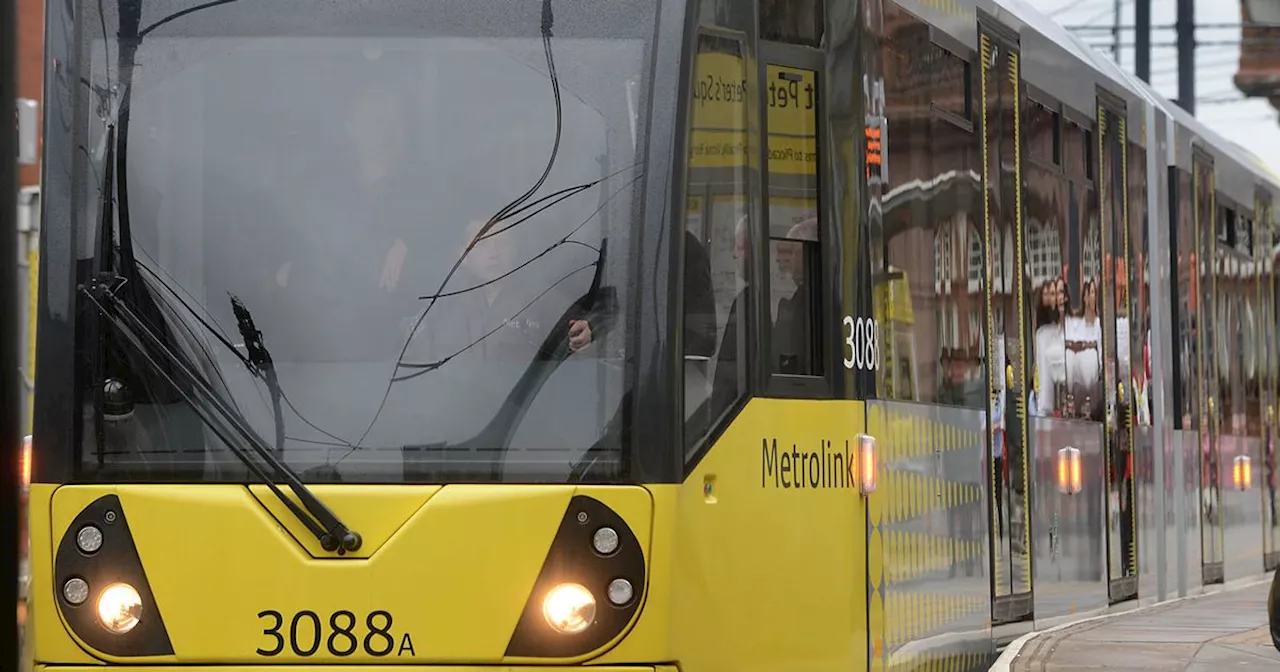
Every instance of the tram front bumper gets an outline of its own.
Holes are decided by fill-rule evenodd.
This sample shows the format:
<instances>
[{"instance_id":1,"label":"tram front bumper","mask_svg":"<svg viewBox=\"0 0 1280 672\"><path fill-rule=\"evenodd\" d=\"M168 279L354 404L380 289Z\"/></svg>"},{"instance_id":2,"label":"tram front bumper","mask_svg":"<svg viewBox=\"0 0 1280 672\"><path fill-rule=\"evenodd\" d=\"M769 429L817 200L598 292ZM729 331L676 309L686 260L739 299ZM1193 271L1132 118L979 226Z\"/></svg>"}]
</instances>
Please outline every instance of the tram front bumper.
<instances>
[{"instance_id":1,"label":"tram front bumper","mask_svg":"<svg viewBox=\"0 0 1280 672\"><path fill-rule=\"evenodd\" d=\"M586 665L574 666L465 666L443 665L343 665L309 664L300 667L310 672L384 672L390 669L402 672L580 672L585 669L594 672L679 672L678 667L670 664L650 665L603 666ZM162 666L120 666L112 665L107 668L100 666L77 666L35 665L32 672L102 672L106 669L117 672L278 672L282 666L263 665L189 666L168 665Z\"/></svg>"}]
</instances>

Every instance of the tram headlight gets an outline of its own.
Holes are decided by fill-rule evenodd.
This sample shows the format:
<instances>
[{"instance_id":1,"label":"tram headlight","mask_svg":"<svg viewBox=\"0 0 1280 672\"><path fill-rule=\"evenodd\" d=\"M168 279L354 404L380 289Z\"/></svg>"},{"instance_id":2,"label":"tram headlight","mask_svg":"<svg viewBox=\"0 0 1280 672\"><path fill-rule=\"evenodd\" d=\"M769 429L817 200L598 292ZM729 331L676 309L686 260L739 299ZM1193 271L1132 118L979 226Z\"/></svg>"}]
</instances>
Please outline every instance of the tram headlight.
<instances>
[{"instance_id":1,"label":"tram headlight","mask_svg":"<svg viewBox=\"0 0 1280 672\"><path fill-rule=\"evenodd\" d=\"M544 598L542 608L543 615L549 625L558 632L565 634L575 634L583 631L594 622L596 613L596 601L591 592L583 586L575 583L562 583L550 590Z\"/></svg>"},{"instance_id":2,"label":"tram headlight","mask_svg":"<svg viewBox=\"0 0 1280 672\"><path fill-rule=\"evenodd\" d=\"M619 639L634 621L644 602L643 590L646 573L644 546L625 519L604 502L586 494L575 494L570 499L542 563L542 568L527 594L521 614L508 641L505 656L518 659L562 659L577 658L603 649ZM638 516L645 516L648 497L639 489L629 492L619 491L615 497Z\"/></svg>"},{"instance_id":3,"label":"tram headlight","mask_svg":"<svg viewBox=\"0 0 1280 672\"><path fill-rule=\"evenodd\" d=\"M108 631L117 634L124 634L130 632L138 625L142 609L142 600L137 590L132 586L126 583L117 583L109 586L102 591L97 601L97 613L100 624Z\"/></svg>"},{"instance_id":4,"label":"tram headlight","mask_svg":"<svg viewBox=\"0 0 1280 672\"><path fill-rule=\"evenodd\" d=\"M66 625L88 651L116 657L129 658L173 655L173 647L141 561L141 555L133 539L125 508L117 494L105 494L90 502L66 525L56 551L52 577L57 587L57 604Z\"/></svg>"}]
</instances>

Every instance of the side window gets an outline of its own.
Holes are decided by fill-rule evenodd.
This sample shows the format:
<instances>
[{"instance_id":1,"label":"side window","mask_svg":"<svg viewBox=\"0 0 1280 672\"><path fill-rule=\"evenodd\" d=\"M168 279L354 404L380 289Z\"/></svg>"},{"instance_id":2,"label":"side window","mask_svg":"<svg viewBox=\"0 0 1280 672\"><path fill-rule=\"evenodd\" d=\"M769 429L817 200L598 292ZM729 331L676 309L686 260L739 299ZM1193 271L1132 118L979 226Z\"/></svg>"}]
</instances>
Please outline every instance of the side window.
<instances>
[{"instance_id":1,"label":"side window","mask_svg":"<svg viewBox=\"0 0 1280 672\"><path fill-rule=\"evenodd\" d=\"M1195 249L1192 175L1184 169L1174 169L1177 181L1174 233L1176 244L1176 256L1174 260L1177 269L1176 316L1176 331L1178 335L1178 346L1174 369L1178 372L1177 387L1177 405L1174 416L1176 429L1195 429L1199 399L1198 364L1199 351L1195 328L1197 302L1196 291Z\"/></svg>"},{"instance_id":2,"label":"side window","mask_svg":"<svg viewBox=\"0 0 1280 672\"><path fill-rule=\"evenodd\" d=\"M1194 246L1191 250L1190 259L1193 271L1193 338L1196 342L1196 383L1197 405L1194 410L1195 427L1203 433L1210 430L1209 417L1211 410L1207 402L1216 394L1215 384L1216 378L1211 369L1213 362L1212 336L1216 333L1211 299L1214 238L1214 170L1212 164L1197 159L1193 165L1193 187L1194 191L1193 220ZM1202 473L1208 476L1210 465L1202 463Z\"/></svg>"},{"instance_id":3,"label":"side window","mask_svg":"<svg viewBox=\"0 0 1280 672\"><path fill-rule=\"evenodd\" d=\"M823 0L759 0L759 13L760 39L768 41L782 42L816 48L820 46L824 23Z\"/></svg>"},{"instance_id":4,"label":"side window","mask_svg":"<svg viewBox=\"0 0 1280 672\"><path fill-rule=\"evenodd\" d=\"M771 373L798 376L822 376L825 371L822 310L823 288L823 224L820 220L817 120L819 95L817 73L813 70L768 63L762 93L768 105L767 222L770 278L768 360Z\"/></svg>"},{"instance_id":5,"label":"side window","mask_svg":"<svg viewBox=\"0 0 1280 672\"><path fill-rule=\"evenodd\" d=\"M1132 367L1131 380L1135 421L1139 426L1151 426L1154 409L1151 392L1151 365L1152 347L1150 341L1151 326L1148 222L1146 149L1135 142L1131 142L1128 154L1129 233L1130 247L1130 328Z\"/></svg>"},{"instance_id":6,"label":"side window","mask_svg":"<svg viewBox=\"0 0 1280 672\"><path fill-rule=\"evenodd\" d=\"M1091 399L1097 419L1113 418L1108 423L1108 432L1127 432L1128 418L1118 415L1120 399L1116 396L1117 382L1127 379L1129 356L1127 306L1127 287L1125 271L1127 260L1127 236L1125 207L1126 191L1123 168L1125 155L1125 120L1122 114L1100 104L1098 109L1099 177L1100 228L1105 259L1099 274L1086 273L1086 282L1095 278L1099 289L1102 319L1102 372L1095 380L1099 387Z\"/></svg>"},{"instance_id":7,"label":"side window","mask_svg":"<svg viewBox=\"0 0 1280 672\"><path fill-rule=\"evenodd\" d=\"M685 452L687 458L747 392L747 332L751 268L750 255L747 129L747 72L744 43L740 37L704 30L699 36L690 99L684 244L684 316L682 336L684 355ZM714 82L716 86L701 86L705 82Z\"/></svg>"},{"instance_id":8,"label":"side window","mask_svg":"<svg viewBox=\"0 0 1280 672\"><path fill-rule=\"evenodd\" d=\"M1096 185L1094 180L1096 150L1093 130L1068 121L1064 126L1063 147L1065 159L1064 170L1069 179L1068 220L1069 227L1066 308L1069 317L1064 319L1064 356L1066 380L1063 417L1102 421L1102 381L1103 341L1101 289L1102 263L1102 236L1099 219L1100 205L1095 195Z\"/></svg>"},{"instance_id":9,"label":"side window","mask_svg":"<svg viewBox=\"0 0 1280 672\"><path fill-rule=\"evenodd\" d=\"M879 398L984 408L986 393L986 371L981 353L984 344L983 301L983 247L981 213L981 155L972 124L972 96L968 62L933 41L929 25L892 3L884 3L884 27L879 46L886 84L888 182L882 207L885 242L884 269L877 269L874 306L881 333L877 392Z\"/></svg>"},{"instance_id":10,"label":"side window","mask_svg":"<svg viewBox=\"0 0 1280 672\"><path fill-rule=\"evenodd\" d=\"M1047 106L1029 98L1026 102L1025 114L1029 154L1025 169L1026 245L1026 295L1029 301L1027 315L1029 334L1028 350L1030 365L1030 415L1042 417L1069 417L1073 411L1068 386L1068 361L1065 337L1071 316L1069 309L1072 293L1069 284L1070 274L1066 272L1070 235L1070 206L1067 194L1071 186L1056 159L1061 153L1058 144L1060 117L1056 107Z\"/></svg>"}]
</instances>

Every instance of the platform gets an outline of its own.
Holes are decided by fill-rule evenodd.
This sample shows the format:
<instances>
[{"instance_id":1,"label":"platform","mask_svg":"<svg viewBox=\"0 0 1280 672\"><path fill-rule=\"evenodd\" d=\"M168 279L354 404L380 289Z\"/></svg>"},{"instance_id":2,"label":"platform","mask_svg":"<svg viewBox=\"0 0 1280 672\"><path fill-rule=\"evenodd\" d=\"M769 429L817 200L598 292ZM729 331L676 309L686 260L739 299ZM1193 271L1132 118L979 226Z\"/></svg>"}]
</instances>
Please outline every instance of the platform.
<instances>
[{"instance_id":1,"label":"platform","mask_svg":"<svg viewBox=\"0 0 1280 672\"><path fill-rule=\"evenodd\" d=\"M1280 670L1280 652L1273 647L1268 631L1266 603L1271 578L1269 574L1265 580L1186 599L1087 620L1032 634L1010 646L991 668L992 672L1081 672L1097 670L1160 672L1220 672L1225 669L1242 672Z\"/></svg>"}]
</instances>

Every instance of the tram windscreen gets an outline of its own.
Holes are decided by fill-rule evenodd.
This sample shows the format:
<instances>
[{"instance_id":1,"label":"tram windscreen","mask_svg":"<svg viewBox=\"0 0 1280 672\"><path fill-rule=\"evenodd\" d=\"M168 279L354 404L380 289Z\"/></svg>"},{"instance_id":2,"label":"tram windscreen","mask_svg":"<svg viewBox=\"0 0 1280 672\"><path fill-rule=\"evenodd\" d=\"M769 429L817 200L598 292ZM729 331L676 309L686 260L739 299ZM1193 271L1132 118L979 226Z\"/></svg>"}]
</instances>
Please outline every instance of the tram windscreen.
<instances>
[{"instance_id":1,"label":"tram windscreen","mask_svg":"<svg viewBox=\"0 0 1280 672\"><path fill-rule=\"evenodd\" d=\"M107 3L99 25L96 2L81 2L87 79L81 111L87 146L77 226L82 278L95 261L108 153L107 127L114 126L127 169L113 212L118 239L128 225L135 275L125 253L112 256L115 274L146 287L136 311L307 482L564 482L588 452L620 477L626 432L617 431L627 374L627 277L643 171L637 147L646 104L642 94L656 7L629 1L430 0L143 2L140 17L128 17L130 3ZM82 301L79 352L83 403L105 409L100 425L86 412L81 444L80 470L98 477L235 481L250 475L187 401L105 322L101 329L111 339L104 373L94 374L93 304ZM280 397L256 367L231 301L242 303L271 358ZM135 19L140 36L131 75L119 67ZM476 243L477 234L499 214L507 214ZM283 419L283 443L277 443L276 408Z\"/></svg>"}]
</instances>

